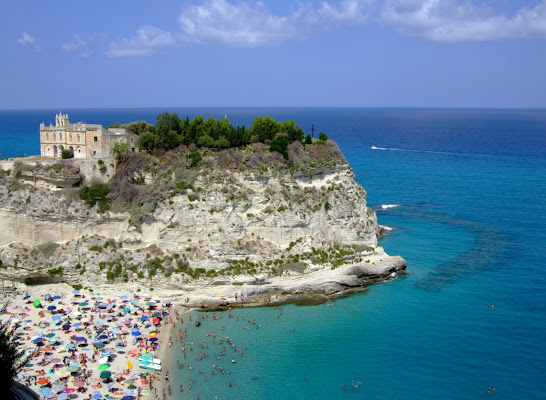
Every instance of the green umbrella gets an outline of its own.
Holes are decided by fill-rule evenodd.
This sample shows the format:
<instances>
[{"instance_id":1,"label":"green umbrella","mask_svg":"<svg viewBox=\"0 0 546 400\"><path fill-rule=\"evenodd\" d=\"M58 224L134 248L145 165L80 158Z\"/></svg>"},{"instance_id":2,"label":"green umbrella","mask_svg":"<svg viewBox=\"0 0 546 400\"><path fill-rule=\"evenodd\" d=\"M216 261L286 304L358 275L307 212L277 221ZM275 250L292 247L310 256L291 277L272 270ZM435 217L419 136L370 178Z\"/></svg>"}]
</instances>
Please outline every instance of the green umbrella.
<instances>
[{"instance_id":1,"label":"green umbrella","mask_svg":"<svg viewBox=\"0 0 546 400\"><path fill-rule=\"evenodd\" d=\"M152 301L146 303L147 306L152 306L156 304L155 302L150 302Z\"/></svg>"},{"instance_id":2,"label":"green umbrella","mask_svg":"<svg viewBox=\"0 0 546 400\"><path fill-rule=\"evenodd\" d=\"M79 306L86 306L90 305L86 302L81 302L83 303L79 303Z\"/></svg>"},{"instance_id":3,"label":"green umbrella","mask_svg":"<svg viewBox=\"0 0 546 400\"><path fill-rule=\"evenodd\" d=\"M101 365L97 368L101 371L103 371L109 368L109 365L107 364L103 364Z\"/></svg>"},{"instance_id":4,"label":"green umbrella","mask_svg":"<svg viewBox=\"0 0 546 400\"><path fill-rule=\"evenodd\" d=\"M33 306L36 308L38 308L41 304L40 300L36 300L33 302Z\"/></svg>"},{"instance_id":5,"label":"green umbrella","mask_svg":"<svg viewBox=\"0 0 546 400\"><path fill-rule=\"evenodd\" d=\"M101 380L102 379L106 379L108 378L113 374L109 371L102 371L100 375Z\"/></svg>"},{"instance_id":6,"label":"green umbrella","mask_svg":"<svg viewBox=\"0 0 546 400\"><path fill-rule=\"evenodd\" d=\"M161 315L161 313L157 312L156 312L152 314L152 317L160 317Z\"/></svg>"}]
</instances>

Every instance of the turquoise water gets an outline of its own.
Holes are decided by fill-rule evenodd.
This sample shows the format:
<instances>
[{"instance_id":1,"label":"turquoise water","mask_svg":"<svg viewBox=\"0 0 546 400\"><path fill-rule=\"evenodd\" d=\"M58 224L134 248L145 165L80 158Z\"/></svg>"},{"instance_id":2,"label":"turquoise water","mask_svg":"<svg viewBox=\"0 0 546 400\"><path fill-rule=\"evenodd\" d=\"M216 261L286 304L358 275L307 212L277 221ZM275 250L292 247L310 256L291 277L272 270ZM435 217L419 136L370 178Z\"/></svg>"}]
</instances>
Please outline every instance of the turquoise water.
<instances>
[{"instance_id":1,"label":"turquoise water","mask_svg":"<svg viewBox=\"0 0 546 400\"><path fill-rule=\"evenodd\" d=\"M221 312L222 319L205 318L201 327L185 324L194 349L184 360L177 340L172 354L187 366L183 371L173 364L171 382L175 394L183 383L187 398L218 399L424 399L428 398L471 399L490 396L501 399L543 399L546 391L546 353L543 342L546 335L546 278L543 272L546 237L546 110L322 109L178 109L179 115L228 115L232 123L249 125L256 115L269 115L278 119L293 119L306 128L312 124L336 140L356 173L356 179L367 189L369 205L396 204L400 206L377 213L380 223L398 228L380 242L389 254L401 254L408 262L408 275L370 288L368 292L326 304L310 307L284 306L282 311L272 308L233 310L233 319ZM0 152L7 156L6 145L13 142L14 129L8 129L11 123L18 126L19 134L36 147L38 123L54 119L54 111L20 111L18 115L1 111ZM146 119L151 122L160 110L68 110L72 120L102 123ZM228 337L243 350L243 358L229 347L219 361L212 357L223 349L204 334L208 331ZM225 367L227 373L211 375L212 363ZM10 155L32 152L16 144ZM209 360L195 361L200 351L209 354ZM206 337L210 349L196 348ZM389 150L370 150L372 144ZM190 391L188 378L196 379ZM260 328L246 321L254 318ZM489 396L487 388L496 387Z\"/></svg>"}]
</instances>

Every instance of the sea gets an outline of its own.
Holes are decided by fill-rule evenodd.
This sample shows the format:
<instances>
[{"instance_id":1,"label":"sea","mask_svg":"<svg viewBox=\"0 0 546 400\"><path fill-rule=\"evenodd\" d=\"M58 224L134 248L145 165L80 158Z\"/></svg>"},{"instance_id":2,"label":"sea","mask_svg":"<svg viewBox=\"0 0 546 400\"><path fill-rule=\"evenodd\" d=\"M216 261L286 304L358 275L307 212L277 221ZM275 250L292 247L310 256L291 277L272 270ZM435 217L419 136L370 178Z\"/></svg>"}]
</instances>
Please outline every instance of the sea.
<instances>
[{"instance_id":1,"label":"sea","mask_svg":"<svg viewBox=\"0 0 546 400\"><path fill-rule=\"evenodd\" d=\"M311 306L286 305L281 308L246 308L206 315L194 311L183 315L185 323L176 327L187 333L185 359L177 336L164 364L169 368L173 398L206 399L434 399L545 399L546 391L546 110L506 109L359 108L170 108L153 109L66 109L71 121L104 124L142 120L154 123L159 112L176 112L181 117L227 117L233 125L251 126L254 117L268 115L278 120L293 120L309 134L312 126L336 141L352 167L357 181L367 190L367 204L376 210L379 223L392 229L380 242L389 255L402 255L407 261L407 274L370 287L368 291L324 304ZM0 152L4 158L39 154L39 123L52 123L58 110L0 110ZM204 319L198 328L194 323L201 315Z\"/></svg>"}]
</instances>

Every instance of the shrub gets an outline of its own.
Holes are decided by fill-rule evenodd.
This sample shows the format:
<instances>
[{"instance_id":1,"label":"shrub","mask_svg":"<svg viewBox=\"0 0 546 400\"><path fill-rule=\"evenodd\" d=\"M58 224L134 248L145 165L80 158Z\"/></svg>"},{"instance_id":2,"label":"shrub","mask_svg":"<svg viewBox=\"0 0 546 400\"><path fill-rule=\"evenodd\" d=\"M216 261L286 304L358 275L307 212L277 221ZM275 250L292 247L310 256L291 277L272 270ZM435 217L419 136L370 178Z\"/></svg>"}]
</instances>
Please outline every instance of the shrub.
<instances>
[{"instance_id":1,"label":"shrub","mask_svg":"<svg viewBox=\"0 0 546 400\"><path fill-rule=\"evenodd\" d=\"M59 246L59 244L52 242L47 242L36 246L42 253L45 257L49 257Z\"/></svg>"},{"instance_id":2,"label":"shrub","mask_svg":"<svg viewBox=\"0 0 546 400\"><path fill-rule=\"evenodd\" d=\"M189 157L190 161L190 168L194 168L201 160L202 159L200 153L197 151L193 151L195 152L190 153Z\"/></svg>"},{"instance_id":3,"label":"shrub","mask_svg":"<svg viewBox=\"0 0 546 400\"><path fill-rule=\"evenodd\" d=\"M66 150L62 150L61 155L62 159L66 159L73 158L74 156L73 152L71 150L65 149Z\"/></svg>"},{"instance_id":4,"label":"shrub","mask_svg":"<svg viewBox=\"0 0 546 400\"><path fill-rule=\"evenodd\" d=\"M56 268L50 269L47 271L49 275L53 276L58 275L62 275L63 271L63 268L61 267Z\"/></svg>"},{"instance_id":5,"label":"shrub","mask_svg":"<svg viewBox=\"0 0 546 400\"><path fill-rule=\"evenodd\" d=\"M99 182L95 182L90 184L92 185L82 187L80 194L80 198L90 207L94 207L98 202L98 207L100 212L108 210L109 206L106 199L109 191L107 185Z\"/></svg>"},{"instance_id":6,"label":"shrub","mask_svg":"<svg viewBox=\"0 0 546 400\"><path fill-rule=\"evenodd\" d=\"M319 134L319 140L323 141L327 141L328 140L328 136L325 133L321 132Z\"/></svg>"},{"instance_id":7,"label":"shrub","mask_svg":"<svg viewBox=\"0 0 546 400\"><path fill-rule=\"evenodd\" d=\"M329 202L326 202L324 206L324 207L327 213L332 207Z\"/></svg>"}]
</instances>

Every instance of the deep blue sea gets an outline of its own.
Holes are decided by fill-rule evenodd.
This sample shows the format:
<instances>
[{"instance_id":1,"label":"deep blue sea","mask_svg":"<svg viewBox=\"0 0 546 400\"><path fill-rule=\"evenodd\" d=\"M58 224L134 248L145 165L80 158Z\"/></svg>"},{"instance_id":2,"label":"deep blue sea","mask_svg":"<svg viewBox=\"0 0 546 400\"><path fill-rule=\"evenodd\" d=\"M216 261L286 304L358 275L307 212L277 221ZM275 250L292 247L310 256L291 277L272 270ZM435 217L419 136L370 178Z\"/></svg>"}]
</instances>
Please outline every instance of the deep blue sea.
<instances>
[{"instance_id":1,"label":"deep blue sea","mask_svg":"<svg viewBox=\"0 0 546 400\"><path fill-rule=\"evenodd\" d=\"M546 110L399 109L347 108L227 108L181 109L168 109L182 116L228 117L234 125L243 124L248 127L256 116L268 115L279 120L293 119L308 133L312 123L336 141L356 173L356 179L368 191L368 204L379 209L378 222L398 228L380 242L388 253L402 255L408 262L407 276L370 287L368 292L318 306L248 309L233 311L234 318L219 312L220 319L205 318L201 327L185 324L194 349L184 360L177 340L172 355L186 365L183 370L171 365L171 383L177 399L180 384L184 385L184 398L219 399L466 399L490 398L505 399L546 399L546 173ZM4 157L39 154L39 122L53 122L57 110L0 111L0 152ZM143 120L153 122L162 109L67 110L71 121L105 124ZM227 336L244 352L243 357L227 344L224 357L218 339ZM225 368L224 375L219 369L212 375L212 363ZM197 360L201 351L210 355L208 360ZM216 332L215 345L206 332ZM398 205L382 211L380 204ZM259 329L247 319L254 319Z\"/></svg>"}]
</instances>

